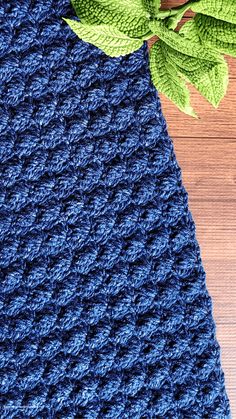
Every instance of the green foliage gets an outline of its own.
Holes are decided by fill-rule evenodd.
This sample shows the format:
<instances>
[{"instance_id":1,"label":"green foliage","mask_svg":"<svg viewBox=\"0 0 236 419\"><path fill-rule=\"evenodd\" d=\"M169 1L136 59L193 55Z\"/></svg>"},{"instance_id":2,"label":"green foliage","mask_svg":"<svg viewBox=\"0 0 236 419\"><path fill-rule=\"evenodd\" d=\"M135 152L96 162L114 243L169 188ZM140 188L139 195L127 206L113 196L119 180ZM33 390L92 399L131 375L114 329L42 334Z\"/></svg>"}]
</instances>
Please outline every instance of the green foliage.
<instances>
[{"instance_id":1,"label":"green foliage","mask_svg":"<svg viewBox=\"0 0 236 419\"><path fill-rule=\"evenodd\" d=\"M201 0L195 3L192 3L191 8L194 12L199 13L216 18L217 19L231 23L236 24L236 5L235 0Z\"/></svg>"},{"instance_id":2,"label":"green foliage","mask_svg":"<svg viewBox=\"0 0 236 419\"><path fill-rule=\"evenodd\" d=\"M154 22L151 27L161 40L154 45L161 44L161 54L159 49L152 51L151 55L157 54L156 61L160 60L160 64L155 67L151 64L151 71L154 84L182 110L186 113L182 100L183 96L176 94L176 87L173 81L173 75L176 75L180 79L190 82L213 106L217 107L224 96L226 91L228 80L228 67L223 57L213 50L208 50L199 42L197 37L192 38L184 37L177 33L167 29L163 22ZM162 76L165 84L165 90L164 92L160 80ZM164 78L163 71L166 66L166 75ZM169 83L166 82L166 77L169 77ZM158 72L158 79L154 74ZM183 91L183 84L181 84L181 91ZM171 71L167 72L168 67ZM189 103L186 108L189 109ZM154 63L154 58L151 59Z\"/></svg>"},{"instance_id":3,"label":"green foliage","mask_svg":"<svg viewBox=\"0 0 236 419\"><path fill-rule=\"evenodd\" d=\"M169 30L163 21L154 21L150 23L150 28L155 35L156 35L163 41L168 45L177 51L181 52L187 56L192 57L198 58L200 60L205 59L203 60L216 61L214 60L221 57L217 54L214 50L210 49L206 49L200 42L193 42L187 38L183 37L178 33L173 31L174 30Z\"/></svg>"},{"instance_id":4,"label":"green foliage","mask_svg":"<svg viewBox=\"0 0 236 419\"><path fill-rule=\"evenodd\" d=\"M220 20L207 16L198 13L192 21L194 25L202 43L225 54L230 55L236 58L236 25Z\"/></svg>"},{"instance_id":5,"label":"green foliage","mask_svg":"<svg viewBox=\"0 0 236 419\"><path fill-rule=\"evenodd\" d=\"M138 49L142 46L143 40L131 38L112 26L110 25L93 25L93 26L76 21L67 19L64 19L69 25L74 32L85 41L91 43L104 51L108 56L115 57L128 54Z\"/></svg>"},{"instance_id":6,"label":"green foliage","mask_svg":"<svg viewBox=\"0 0 236 419\"><path fill-rule=\"evenodd\" d=\"M147 33L149 29L148 27L149 21L149 14L145 8L142 0L72 0L72 4L77 15L82 23L93 25L106 24L111 25L115 28L132 37L141 37Z\"/></svg>"},{"instance_id":7,"label":"green foliage","mask_svg":"<svg viewBox=\"0 0 236 419\"><path fill-rule=\"evenodd\" d=\"M78 36L85 41L91 43L101 49L108 55L114 57L128 54L140 48L144 40L156 35L160 38L152 47L150 53L150 67L153 83L158 89L177 105L179 109L189 115L197 117L190 104L190 94L186 82L190 83L216 108L226 93L228 82L228 69L227 64L222 54L227 54L236 57L236 0L190 0L178 7L165 10L161 9L161 0L71 0L76 13L80 21L64 19ZM185 13L190 8L196 13L193 19L185 23L179 32L175 29Z\"/></svg>"},{"instance_id":8,"label":"green foliage","mask_svg":"<svg viewBox=\"0 0 236 419\"><path fill-rule=\"evenodd\" d=\"M151 18L155 16L158 12L160 8L161 4L161 0L142 0L142 3L144 8L149 14Z\"/></svg>"},{"instance_id":9,"label":"green foliage","mask_svg":"<svg viewBox=\"0 0 236 419\"><path fill-rule=\"evenodd\" d=\"M155 34L157 34L164 43L164 47L162 49L168 64L174 66L175 70L179 76L186 80L195 86L200 93L214 106L217 107L224 96L227 88L228 80L228 68L224 59L219 53L212 49L207 49L199 40L196 36L193 38L184 37L173 31L168 30L162 21L152 23L151 28ZM170 89L172 86L170 82Z\"/></svg>"},{"instance_id":10,"label":"green foliage","mask_svg":"<svg viewBox=\"0 0 236 419\"><path fill-rule=\"evenodd\" d=\"M170 61L166 55L166 51L167 45L162 41L155 43L152 47L150 53L150 68L154 85L158 87L159 91L166 95L170 100L174 102L179 109L185 113L191 116L196 116L190 104L190 94L188 89L184 80L182 80L178 74L177 69L175 64Z\"/></svg>"},{"instance_id":11,"label":"green foliage","mask_svg":"<svg viewBox=\"0 0 236 419\"><path fill-rule=\"evenodd\" d=\"M226 92L228 84L228 67L226 62L223 57L219 60L218 56L216 61L210 61L187 56L169 47L166 52L168 59L175 64L178 72L185 80L189 82L215 107L217 107L224 96Z\"/></svg>"}]
</instances>

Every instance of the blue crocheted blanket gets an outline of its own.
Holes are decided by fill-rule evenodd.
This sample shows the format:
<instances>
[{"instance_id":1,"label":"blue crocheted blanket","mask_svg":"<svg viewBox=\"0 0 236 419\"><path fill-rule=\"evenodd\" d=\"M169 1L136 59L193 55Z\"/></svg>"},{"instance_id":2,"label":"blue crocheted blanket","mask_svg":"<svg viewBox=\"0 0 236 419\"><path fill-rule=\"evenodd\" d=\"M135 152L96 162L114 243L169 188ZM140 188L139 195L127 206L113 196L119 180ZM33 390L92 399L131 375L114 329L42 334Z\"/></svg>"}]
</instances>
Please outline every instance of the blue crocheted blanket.
<instances>
[{"instance_id":1,"label":"blue crocheted blanket","mask_svg":"<svg viewBox=\"0 0 236 419\"><path fill-rule=\"evenodd\" d=\"M182 184L181 175L161 111L159 98L150 80L146 47L132 55L113 60L94 47L79 40L60 18L74 16L68 0L0 0L0 160L0 267L1 271L0 328L0 418L91 419L99 418L224 419L229 417L229 405L225 391L218 344L216 340L210 299L205 286L205 276L195 235L195 227L188 208L187 194Z\"/></svg>"}]
</instances>

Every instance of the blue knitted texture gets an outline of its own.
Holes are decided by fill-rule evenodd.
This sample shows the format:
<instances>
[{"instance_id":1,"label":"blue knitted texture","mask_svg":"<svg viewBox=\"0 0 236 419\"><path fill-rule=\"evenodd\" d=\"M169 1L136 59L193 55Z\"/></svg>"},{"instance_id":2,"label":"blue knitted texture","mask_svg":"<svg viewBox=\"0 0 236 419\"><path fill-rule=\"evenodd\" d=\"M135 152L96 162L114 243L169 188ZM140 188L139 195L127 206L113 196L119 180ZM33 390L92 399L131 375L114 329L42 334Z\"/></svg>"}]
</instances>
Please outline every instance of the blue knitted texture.
<instances>
[{"instance_id":1,"label":"blue knitted texture","mask_svg":"<svg viewBox=\"0 0 236 419\"><path fill-rule=\"evenodd\" d=\"M188 208L187 194L182 185L181 175L161 111L159 99L150 79L146 46L136 53L119 59L111 59L94 47L79 40L62 20L62 16L72 17L74 13L68 0L0 0L0 80L1 84L0 107L0 240L1 295L0 304L0 418L90 419L101 418L220 419L229 418L229 409L220 362L219 346L216 340L210 298L205 287L205 276L195 235L195 227Z\"/></svg>"}]
</instances>

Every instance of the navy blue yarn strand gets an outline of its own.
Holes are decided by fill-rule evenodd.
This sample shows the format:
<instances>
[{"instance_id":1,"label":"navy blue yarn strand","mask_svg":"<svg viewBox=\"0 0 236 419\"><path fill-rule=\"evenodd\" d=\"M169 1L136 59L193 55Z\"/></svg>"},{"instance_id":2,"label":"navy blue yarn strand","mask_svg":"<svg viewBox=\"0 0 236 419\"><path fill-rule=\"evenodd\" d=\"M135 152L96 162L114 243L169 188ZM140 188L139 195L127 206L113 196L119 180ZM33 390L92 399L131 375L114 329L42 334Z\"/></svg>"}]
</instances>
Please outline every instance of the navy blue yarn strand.
<instances>
[{"instance_id":1,"label":"navy blue yarn strand","mask_svg":"<svg viewBox=\"0 0 236 419\"><path fill-rule=\"evenodd\" d=\"M220 361L220 351L216 339L210 298L206 290L205 277L186 192L182 184L181 175L161 110L160 101L150 79L146 46L134 54L118 59L109 58L96 48L79 40L61 18L74 16L68 0L0 0L0 296L0 418L77 419L129 419L224 419L229 417L229 408Z\"/></svg>"}]
</instances>

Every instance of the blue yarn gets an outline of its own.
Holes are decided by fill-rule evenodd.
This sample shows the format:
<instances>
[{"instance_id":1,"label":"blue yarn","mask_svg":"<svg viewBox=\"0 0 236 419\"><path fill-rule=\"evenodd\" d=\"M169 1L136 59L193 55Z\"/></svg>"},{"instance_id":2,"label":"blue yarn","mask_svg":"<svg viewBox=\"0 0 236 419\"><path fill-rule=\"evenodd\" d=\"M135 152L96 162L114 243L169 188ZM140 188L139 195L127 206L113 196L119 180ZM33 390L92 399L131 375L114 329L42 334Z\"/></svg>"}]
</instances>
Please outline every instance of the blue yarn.
<instances>
[{"instance_id":1,"label":"blue yarn","mask_svg":"<svg viewBox=\"0 0 236 419\"><path fill-rule=\"evenodd\" d=\"M195 235L195 228L188 206L187 194L182 184L181 175L161 110L159 99L150 79L146 46L134 54L113 60L94 47L79 40L61 18L74 16L68 0L0 0L0 160L0 266L1 270L0 335L0 418L91 419L97 418L224 419L229 417L229 405L225 390L218 343L216 339L210 298L205 287L205 276Z\"/></svg>"}]
</instances>

